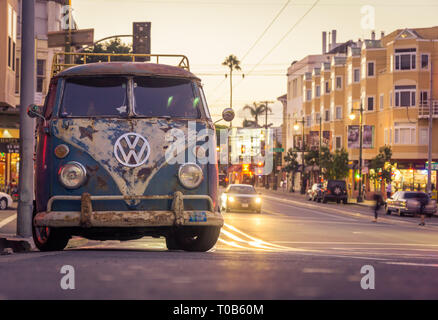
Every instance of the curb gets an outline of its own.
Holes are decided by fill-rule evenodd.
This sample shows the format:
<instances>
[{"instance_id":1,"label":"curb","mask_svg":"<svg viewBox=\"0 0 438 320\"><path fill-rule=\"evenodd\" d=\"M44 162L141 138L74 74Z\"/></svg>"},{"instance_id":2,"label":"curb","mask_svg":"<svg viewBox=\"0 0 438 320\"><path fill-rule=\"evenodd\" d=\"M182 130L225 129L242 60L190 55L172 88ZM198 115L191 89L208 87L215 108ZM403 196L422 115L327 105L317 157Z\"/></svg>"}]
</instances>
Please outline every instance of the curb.
<instances>
[{"instance_id":1,"label":"curb","mask_svg":"<svg viewBox=\"0 0 438 320\"><path fill-rule=\"evenodd\" d=\"M10 254L11 252L18 253L29 252L36 248L35 247L33 240L30 236L30 238L21 237L13 235L1 235L0 233L0 255L5 254Z\"/></svg>"}]
</instances>

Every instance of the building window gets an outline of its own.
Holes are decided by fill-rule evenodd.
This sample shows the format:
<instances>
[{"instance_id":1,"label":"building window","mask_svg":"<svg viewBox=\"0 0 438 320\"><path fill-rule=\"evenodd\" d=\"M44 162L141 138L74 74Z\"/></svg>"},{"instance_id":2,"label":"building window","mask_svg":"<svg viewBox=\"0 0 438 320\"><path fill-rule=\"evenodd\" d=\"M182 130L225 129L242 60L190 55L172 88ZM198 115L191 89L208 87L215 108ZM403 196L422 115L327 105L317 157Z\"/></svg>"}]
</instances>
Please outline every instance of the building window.
<instances>
[{"instance_id":1,"label":"building window","mask_svg":"<svg viewBox=\"0 0 438 320\"><path fill-rule=\"evenodd\" d=\"M379 101L380 110L383 110L384 108L384 96L382 93L380 96L380 103Z\"/></svg>"},{"instance_id":2,"label":"building window","mask_svg":"<svg viewBox=\"0 0 438 320\"><path fill-rule=\"evenodd\" d=\"M325 92L326 94L330 93L329 81L326 81L325 84Z\"/></svg>"},{"instance_id":3,"label":"building window","mask_svg":"<svg viewBox=\"0 0 438 320\"><path fill-rule=\"evenodd\" d=\"M374 97L368 97L367 100L367 111L373 111L374 109Z\"/></svg>"},{"instance_id":4,"label":"building window","mask_svg":"<svg viewBox=\"0 0 438 320\"><path fill-rule=\"evenodd\" d=\"M331 110L327 109L325 111L325 122L329 122L330 120L330 111Z\"/></svg>"},{"instance_id":5,"label":"building window","mask_svg":"<svg viewBox=\"0 0 438 320\"><path fill-rule=\"evenodd\" d=\"M359 68L355 68L353 72L354 72L353 80L356 84L357 83L360 81L360 70Z\"/></svg>"},{"instance_id":6,"label":"building window","mask_svg":"<svg viewBox=\"0 0 438 320\"><path fill-rule=\"evenodd\" d=\"M8 30L7 47L8 52L7 53L7 63L8 67L12 68L12 70L15 70L15 51L16 47L17 27L17 15L15 11L9 3L8 5L8 15L7 26Z\"/></svg>"},{"instance_id":7,"label":"building window","mask_svg":"<svg viewBox=\"0 0 438 320\"><path fill-rule=\"evenodd\" d=\"M342 106L337 106L336 109L336 120L338 120L342 119Z\"/></svg>"},{"instance_id":8,"label":"building window","mask_svg":"<svg viewBox=\"0 0 438 320\"><path fill-rule=\"evenodd\" d=\"M306 117L306 126L309 127L311 126L311 117L312 116L308 115Z\"/></svg>"},{"instance_id":9,"label":"building window","mask_svg":"<svg viewBox=\"0 0 438 320\"><path fill-rule=\"evenodd\" d=\"M319 93L321 93L320 90L321 92L320 87L319 85L317 86L316 87L316 97L320 97L321 94Z\"/></svg>"},{"instance_id":10,"label":"building window","mask_svg":"<svg viewBox=\"0 0 438 320\"><path fill-rule=\"evenodd\" d=\"M11 67L11 61L12 57L11 53L12 42L11 37L8 37L8 67Z\"/></svg>"},{"instance_id":11,"label":"building window","mask_svg":"<svg viewBox=\"0 0 438 320\"><path fill-rule=\"evenodd\" d=\"M41 92L41 94L44 90L45 72L45 62L47 61L43 60L37 59L37 72L36 77L37 75L36 82L36 92Z\"/></svg>"},{"instance_id":12,"label":"building window","mask_svg":"<svg viewBox=\"0 0 438 320\"><path fill-rule=\"evenodd\" d=\"M375 72L374 69L374 62L368 62L367 64L368 68L367 73L368 77L373 77Z\"/></svg>"},{"instance_id":13,"label":"building window","mask_svg":"<svg viewBox=\"0 0 438 320\"><path fill-rule=\"evenodd\" d=\"M429 67L429 55L427 54L422 54L421 57L421 69L428 69Z\"/></svg>"},{"instance_id":14,"label":"building window","mask_svg":"<svg viewBox=\"0 0 438 320\"><path fill-rule=\"evenodd\" d=\"M407 86L395 86L395 106L398 107L406 107L415 106L416 104L416 86L414 85L409 85Z\"/></svg>"},{"instance_id":15,"label":"building window","mask_svg":"<svg viewBox=\"0 0 438 320\"><path fill-rule=\"evenodd\" d=\"M20 89L20 59L18 58L16 58L16 64L15 81L15 93L18 94L19 94Z\"/></svg>"},{"instance_id":16,"label":"building window","mask_svg":"<svg viewBox=\"0 0 438 320\"><path fill-rule=\"evenodd\" d=\"M423 105L428 105L428 91L421 91L420 94L420 104Z\"/></svg>"},{"instance_id":17,"label":"building window","mask_svg":"<svg viewBox=\"0 0 438 320\"><path fill-rule=\"evenodd\" d=\"M335 149L337 150L342 148L342 137L340 136L336 136L335 139Z\"/></svg>"},{"instance_id":18,"label":"building window","mask_svg":"<svg viewBox=\"0 0 438 320\"><path fill-rule=\"evenodd\" d=\"M415 125L403 124L397 124L396 122L394 129L394 144L402 144L407 145L416 143L416 130Z\"/></svg>"},{"instance_id":19,"label":"building window","mask_svg":"<svg viewBox=\"0 0 438 320\"><path fill-rule=\"evenodd\" d=\"M427 145L428 143L428 128L419 128L419 144L422 145Z\"/></svg>"},{"instance_id":20,"label":"building window","mask_svg":"<svg viewBox=\"0 0 438 320\"><path fill-rule=\"evenodd\" d=\"M416 68L416 49L414 48L411 48L407 49L396 49L395 52L395 70L412 70Z\"/></svg>"},{"instance_id":21,"label":"building window","mask_svg":"<svg viewBox=\"0 0 438 320\"><path fill-rule=\"evenodd\" d=\"M306 99L307 101L311 101L312 97L312 89L311 91L310 89L306 91Z\"/></svg>"},{"instance_id":22,"label":"building window","mask_svg":"<svg viewBox=\"0 0 438 320\"><path fill-rule=\"evenodd\" d=\"M336 89L342 89L342 78L341 76L337 76L336 79Z\"/></svg>"}]
</instances>

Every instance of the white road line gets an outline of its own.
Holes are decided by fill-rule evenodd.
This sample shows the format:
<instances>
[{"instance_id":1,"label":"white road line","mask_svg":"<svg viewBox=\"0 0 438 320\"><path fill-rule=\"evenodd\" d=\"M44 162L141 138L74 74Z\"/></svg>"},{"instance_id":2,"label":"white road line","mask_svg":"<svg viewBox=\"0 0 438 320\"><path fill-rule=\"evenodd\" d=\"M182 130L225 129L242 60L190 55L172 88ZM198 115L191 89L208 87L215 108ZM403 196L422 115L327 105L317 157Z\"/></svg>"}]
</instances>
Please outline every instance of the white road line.
<instances>
[{"instance_id":1,"label":"white road line","mask_svg":"<svg viewBox=\"0 0 438 320\"><path fill-rule=\"evenodd\" d=\"M384 262L382 263L393 265L413 266L433 267L438 267L438 264L433 264L419 263L401 262Z\"/></svg>"},{"instance_id":2,"label":"white road line","mask_svg":"<svg viewBox=\"0 0 438 320\"><path fill-rule=\"evenodd\" d=\"M5 226L16 219L17 218L17 214L14 214L6 218L1 221L0 222L0 228L1 228Z\"/></svg>"}]
</instances>

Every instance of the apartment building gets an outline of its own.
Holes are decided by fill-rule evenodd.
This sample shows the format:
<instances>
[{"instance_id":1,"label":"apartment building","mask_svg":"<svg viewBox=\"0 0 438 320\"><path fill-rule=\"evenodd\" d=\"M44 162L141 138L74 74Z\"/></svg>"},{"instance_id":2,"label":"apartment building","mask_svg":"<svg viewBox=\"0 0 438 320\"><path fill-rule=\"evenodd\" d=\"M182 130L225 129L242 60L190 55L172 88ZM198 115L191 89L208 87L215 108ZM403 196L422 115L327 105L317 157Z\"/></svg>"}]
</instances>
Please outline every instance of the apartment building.
<instances>
[{"instance_id":1,"label":"apartment building","mask_svg":"<svg viewBox=\"0 0 438 320\"><path fill-rule=\"evenodd\" d=\"M286 136L286 145L300 148L301 128L296 131L292 127L304 118L304 138L306 146L318 146L318 140L321 131L323 144L328 146L333 150L344 148L348 151L351 165L348 181L354 191L358 187L354 178L358 166L359 152L359 116L352 121L349 116L362 106L364 110L363 115L363 170L367 192L381 187L369 180L368 161L378 154L379 148L385 145L391 146L395 163L393 187L402 190L425 190L427 178L426 166L428 147L428 128L429 108L432 104L433 136L438 138L438 73L432 70L438 70L438 26L430 28L404 29L396 30L386 36L382 33L378 41L373 31L370 39L355 42L351 41L338 45L325 54L324 47L325 41L323 36L323 54L318 57L320 63L306 63L304 72L300 74L290 66L288 72L288 86L294 90L288 90L287 101L287 108L284 127L288 130ZM432 184L436 187L438 165L433 162ZM435 163L438 158L438 144L433 144L432 157ZM298 99L294 92L301 93L302 100ZM294 81L298 84L295 90Z\"/></svg>"},{"instance_id":2,"label":"apartment building","mask_svg":"<svg viewBox=\"0 0 438 320\"><path fill-rule=\"evenodd\" d=\"M6 189L11 183L18 181L19 156L18 151L19 127L20 84L21 52L21 0L0 0L0 190ZM48 48L48 32L61 30L61 16L62 6L66 4L67 0L35 0L35 7L35 81L35 103L39 105L43 104L50 79L51 62L55 51L61 51L63 48Z\"/></svg>"}]
</instances>

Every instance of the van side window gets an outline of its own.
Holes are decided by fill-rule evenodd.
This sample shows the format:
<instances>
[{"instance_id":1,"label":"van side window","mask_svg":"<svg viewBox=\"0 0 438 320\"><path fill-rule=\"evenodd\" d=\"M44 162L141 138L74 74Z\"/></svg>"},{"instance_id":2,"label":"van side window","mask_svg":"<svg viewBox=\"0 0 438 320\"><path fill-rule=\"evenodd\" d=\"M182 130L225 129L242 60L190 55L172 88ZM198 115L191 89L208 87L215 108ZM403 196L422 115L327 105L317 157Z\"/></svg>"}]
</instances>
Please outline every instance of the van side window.
<instances>
[{"instance_id":1,"label":"van side window","mask_svg":"<svg viewBox=\"0 0 438 320\"><path fill-rule=\"evenodd\" d=\"M57 86L58 80L52 80L49 87L48 94L46 97L45 101L44 112L44 116L46 119L50 119L52 115L56 97L57 93Z\"/></svg>"}]
</instances>

